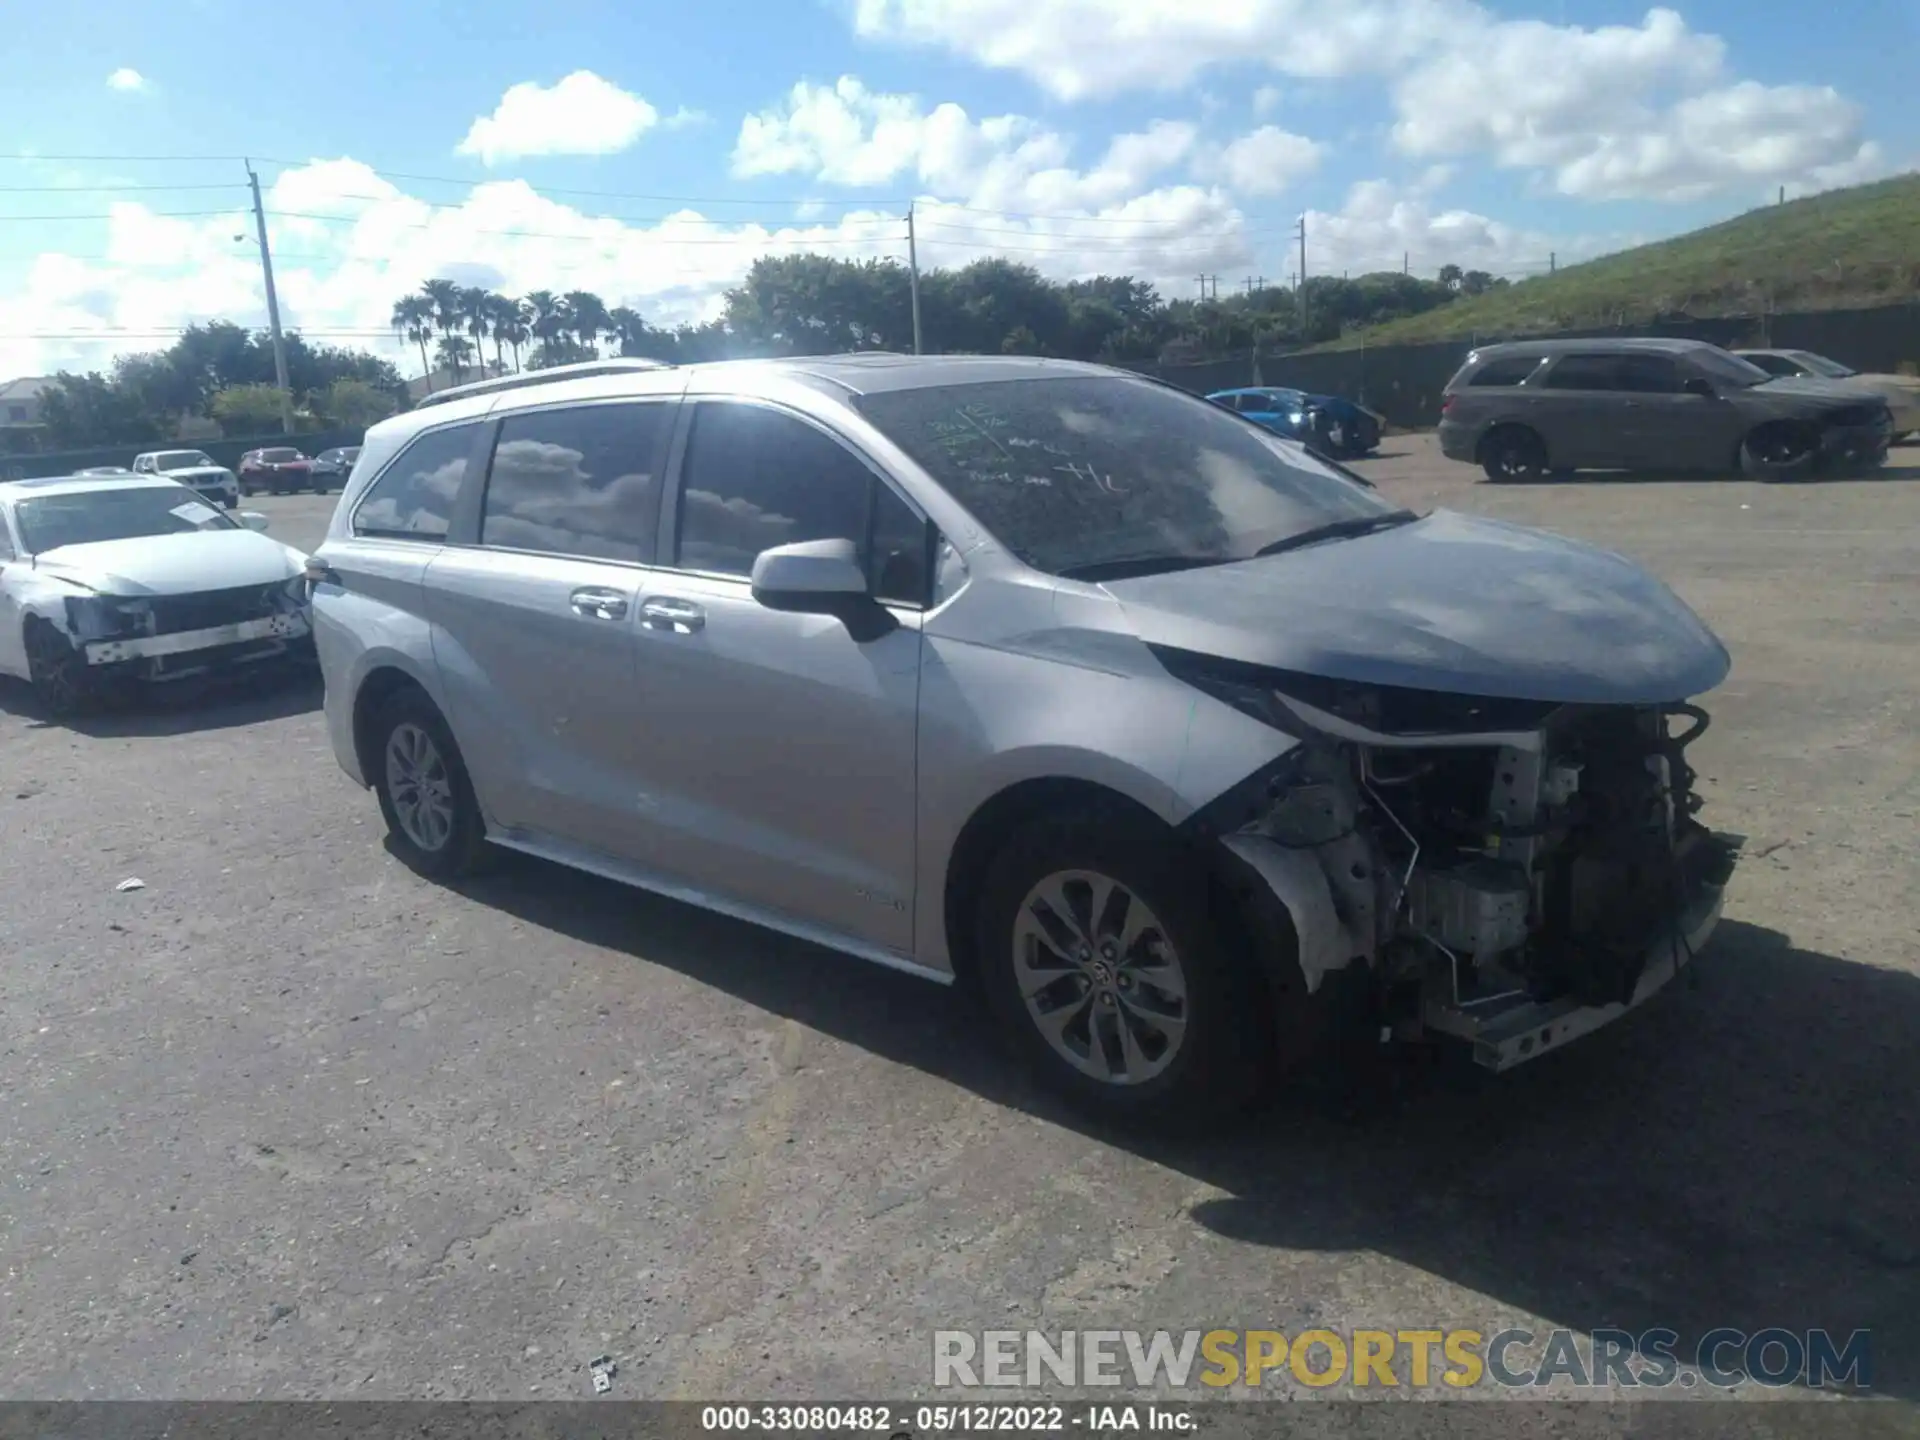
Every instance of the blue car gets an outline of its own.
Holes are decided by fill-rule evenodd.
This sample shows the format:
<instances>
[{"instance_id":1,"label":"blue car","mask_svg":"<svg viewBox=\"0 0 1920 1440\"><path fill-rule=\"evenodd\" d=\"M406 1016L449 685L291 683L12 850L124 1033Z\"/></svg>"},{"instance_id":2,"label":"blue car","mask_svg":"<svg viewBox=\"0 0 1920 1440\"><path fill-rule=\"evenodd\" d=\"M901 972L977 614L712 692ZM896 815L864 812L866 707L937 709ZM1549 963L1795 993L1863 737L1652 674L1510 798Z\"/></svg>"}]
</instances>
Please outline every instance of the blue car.
<instances>
[{"instance_id":1,"label":"blue car","mask_svg":"<svg viewBox=\"0 0 1920 1440\"><path fill-rule=\"evenodd\" d=\"M1355 458L1373 452L1380 440L1382 417L1340 397L1315 395L1282 387L1251 387L1212 393L1206 397L1283 436L1299 441L1336 458Z\"/></svg>"}]
</instances>

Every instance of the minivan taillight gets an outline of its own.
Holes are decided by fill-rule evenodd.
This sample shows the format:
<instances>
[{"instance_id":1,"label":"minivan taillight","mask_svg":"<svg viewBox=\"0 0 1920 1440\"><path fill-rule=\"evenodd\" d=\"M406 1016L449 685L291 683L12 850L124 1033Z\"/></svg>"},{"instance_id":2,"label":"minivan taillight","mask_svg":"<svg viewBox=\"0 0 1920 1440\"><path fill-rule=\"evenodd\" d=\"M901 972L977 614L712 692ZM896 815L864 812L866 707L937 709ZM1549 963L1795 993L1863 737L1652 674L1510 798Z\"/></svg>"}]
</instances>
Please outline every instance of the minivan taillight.
<instances>
[{"instance_id":1,"label":"minivan taillight","mask_svg":"<svg viewBox=\"0 0 1920 1440\"><path fill-rule=\"evenodd\" d=\"M1454 396L1448 395L1443 397L1442 403L1440 408L1440 412L1443 416L1450 410L1454 402Z\"/></svg>"}]
</instances>

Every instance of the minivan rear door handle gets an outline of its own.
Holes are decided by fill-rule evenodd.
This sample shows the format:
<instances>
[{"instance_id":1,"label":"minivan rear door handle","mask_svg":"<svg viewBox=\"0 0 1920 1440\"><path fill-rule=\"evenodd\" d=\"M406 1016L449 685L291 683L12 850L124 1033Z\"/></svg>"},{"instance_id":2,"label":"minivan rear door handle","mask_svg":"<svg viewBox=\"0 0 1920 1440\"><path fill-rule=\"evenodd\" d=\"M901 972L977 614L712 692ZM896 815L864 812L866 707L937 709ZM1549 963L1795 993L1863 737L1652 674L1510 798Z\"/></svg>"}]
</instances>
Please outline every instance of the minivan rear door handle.
<instances>
[{"instance_id":1,"label":"minivan rear door handle","mask_svg":"<svg viewBox=\"0 0 1920 1440\"><path fill-rule=\"evenodd\" d=\"M629 611L629 600L620 591L599 587L583 587L572 592L570 599L573 612L587 618L612 621L623 619Z\"/></svg>"},{"instance_id":2,"label":"minivan rear door handle","mask_svg":"<svg viewBox=\"0 0 1920 1440\"><path fill-rule=\"evenodd\" d=\"M656 596L645 599L641 606L642 622L650 628L678 633L690 633L703 628L705 617L703 609L692 602L677 598Z\"/></svg>"}]
</instances>

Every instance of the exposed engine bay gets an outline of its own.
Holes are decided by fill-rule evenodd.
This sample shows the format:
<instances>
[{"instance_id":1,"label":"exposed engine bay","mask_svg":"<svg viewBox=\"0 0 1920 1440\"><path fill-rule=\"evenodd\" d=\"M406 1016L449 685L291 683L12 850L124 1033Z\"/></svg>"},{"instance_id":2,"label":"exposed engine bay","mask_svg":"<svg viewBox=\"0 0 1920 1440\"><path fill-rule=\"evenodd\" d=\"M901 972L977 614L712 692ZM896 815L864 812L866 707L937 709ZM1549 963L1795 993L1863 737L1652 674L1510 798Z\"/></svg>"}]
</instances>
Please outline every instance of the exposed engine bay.
<instances>
[{"instance_id":1,"label":"exposed engine bay","mask_svg":"<svg viewBox=\"0 0 1920 1440\"><path fill-rule=\"evenodd\" d=\"M1707 714L1689 703L1639 707L1536 704L1309 683L1313 695L1273 694L1271 716L1301 742L1263 776L1265 796L1220 841L1257 871L1290 912L1307 987L1313 991L1337 972L1365 974L1374 1014L1396 1035L1449 1034L1473 1044L1478 1063L1501 1070L1596 1028L1648 997L1687 966L1715 924L1740 842L1705 829L1687 750L1707 728Z\"/></svg>"}]
</instances>

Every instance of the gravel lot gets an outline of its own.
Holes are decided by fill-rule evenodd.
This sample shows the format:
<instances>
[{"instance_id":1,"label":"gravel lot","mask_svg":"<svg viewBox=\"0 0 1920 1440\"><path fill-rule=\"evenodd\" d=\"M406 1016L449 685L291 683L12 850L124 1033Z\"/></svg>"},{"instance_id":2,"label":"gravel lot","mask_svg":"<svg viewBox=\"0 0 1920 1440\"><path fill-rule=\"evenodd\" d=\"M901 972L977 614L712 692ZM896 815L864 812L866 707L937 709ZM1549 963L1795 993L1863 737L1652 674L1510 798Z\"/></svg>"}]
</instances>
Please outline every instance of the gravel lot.
<instances>
[{"instance_id":1,"label":"gravel lot","mask_svg":"<svg viewBox=\"0 0 1920 1440\"><path fill-rule=\"evenodd\" d=\"M1770 488L1742 482L1586 482L1497 489L1404 436L1362 467L1394 498L1535 522L1627 551L1667 578L1728 639L1736 663L1698 752L1712 822L1751 837L1722 928L1689 989L1576 1048L1497 1079L1410 1068L1361 1116L1287 1098L1235 1139L1159 1146L1093 1133L1028 1090L944 991L722 919L526 860L458 893L420 881L384 851L377 808L336 770L309 686L181 696L72 729L43 725L22 687L0 688L0 870L6 885L0 1028L6 1118L0 1125L0 1393L12 1397L587 1397L589 1357L612 1353L621 1397L836 1398L926 1395L935 1328L1496 1327L1873 1328L1876 1389L1920 1399L1920 1159L1911 1108L1920 1086L1920 744L1920 448L1876 481ZM255 499L290 544L316 544L334 498Z\"/></svg>"}]
</instances>

